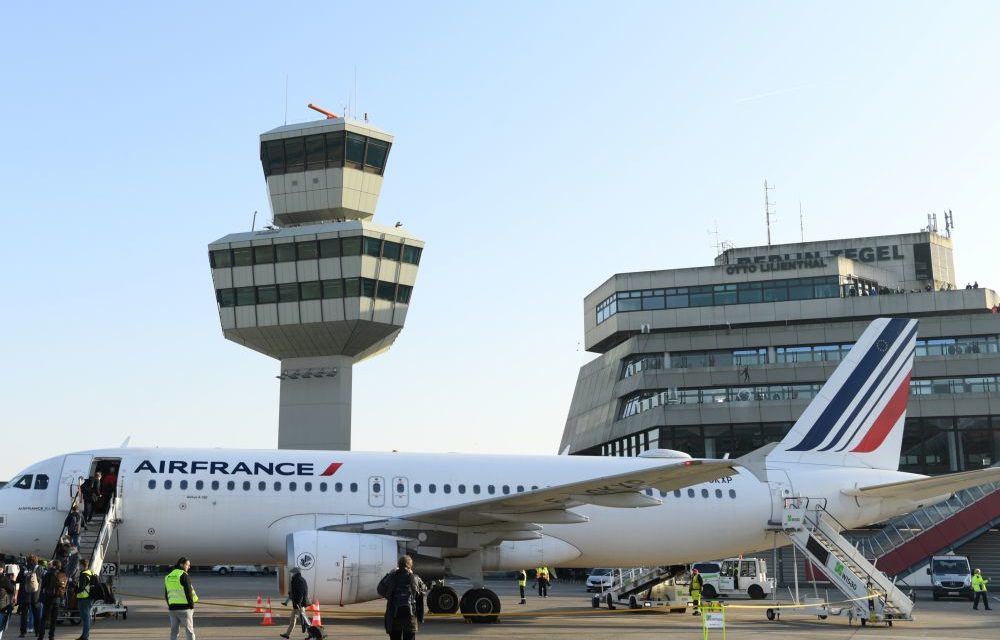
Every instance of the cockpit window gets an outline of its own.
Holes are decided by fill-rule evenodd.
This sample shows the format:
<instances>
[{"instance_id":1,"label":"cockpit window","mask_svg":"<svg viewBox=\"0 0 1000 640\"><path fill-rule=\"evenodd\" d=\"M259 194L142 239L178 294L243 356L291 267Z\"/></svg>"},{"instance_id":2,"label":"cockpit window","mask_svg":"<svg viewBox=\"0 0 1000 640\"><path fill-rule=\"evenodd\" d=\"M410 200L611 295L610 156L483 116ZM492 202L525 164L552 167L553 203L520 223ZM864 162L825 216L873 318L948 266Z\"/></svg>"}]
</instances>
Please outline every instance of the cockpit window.
<instances>
[{"instance_id":1,"label":"cockpit window","mask_svg":"<svg viewBox=\"0 0 1000 640\"><path fill-rule=\"evenodd\" d=\"M47 475L43 474L38 474L35 479L34 488L36 490L48 490L49 479Z\"/></svg>"},{"instance_id":2,"label":"cockpit window","mask_svg":"<svg viewBox=\"0 0 1000 640\"><path fill-rule=\"evenodd\" d=\"M32 485L33 475L27 474L18 479L12 484L15 488L22 489L30 489Z\"/></svg>"}]
</instances>

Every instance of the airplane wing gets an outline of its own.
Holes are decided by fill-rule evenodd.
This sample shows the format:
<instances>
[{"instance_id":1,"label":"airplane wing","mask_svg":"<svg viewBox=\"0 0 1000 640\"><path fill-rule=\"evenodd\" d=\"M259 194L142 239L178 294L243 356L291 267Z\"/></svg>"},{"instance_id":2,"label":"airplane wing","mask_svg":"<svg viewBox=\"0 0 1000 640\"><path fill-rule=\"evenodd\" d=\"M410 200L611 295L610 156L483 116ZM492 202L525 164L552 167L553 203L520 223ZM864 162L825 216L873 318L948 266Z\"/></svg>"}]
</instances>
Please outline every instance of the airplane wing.
<instances>
[{"instance_id":1,"label":"airplane wing","mask_svg":"<svg viewBox=\"0 0 1000 640\"><path fill-rule=\"evenodd\" d=\"M640 492L647 488L669 491L737 474L735 461L689 459L683 461L550 487L432 510L408 514L403 517L328 527L329 530L365 532L397 532L419 530L455 531L463 526L502 531L538 531L538 524L567 524L587 521L587 517L568 511L573 507L589 504L610 507L631 508L657 505L661 502Z\"/></svg>"},{"instance_id":2,"label":"airplane wing","mask_svg":"<svg viewBox=\"0 0 1000 640\"><path fill-rule=\"evenodd\" d=\"M918 500L947 494L974 486L1000 481L1000 467L990 467L988 468L918 479L852 489L842 491L847 495L858 497L879 498L903 498L911 500Z\"/></svg>"}]
</instances>

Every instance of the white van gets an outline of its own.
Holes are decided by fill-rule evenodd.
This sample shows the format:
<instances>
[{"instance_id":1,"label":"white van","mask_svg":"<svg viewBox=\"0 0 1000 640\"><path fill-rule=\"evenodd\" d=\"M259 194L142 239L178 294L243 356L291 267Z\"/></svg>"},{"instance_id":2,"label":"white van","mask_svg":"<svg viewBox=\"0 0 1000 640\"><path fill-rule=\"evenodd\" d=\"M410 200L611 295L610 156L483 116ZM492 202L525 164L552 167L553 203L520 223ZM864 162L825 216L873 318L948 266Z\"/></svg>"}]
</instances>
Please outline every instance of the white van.
<instances>
[{"instance_id":1,"label":"white van","mask_svg":"<svg viewBox=\"0 0 1000 640\"><path fill-rule=\"evenodd\" d=\"M702 597L709 600L719 597L749 597L753 599L764 599L774 590L774 578L768 578L766 561L758 558L730 558L720 561L695 563L692 569L698 569L703 581Z\"/></svg>"},{"instance_id":2,"label":"white van","mask_svg":"<svg viewBox=\"0 0 1000 640\"><path fill-rule=\"evenodd\" d=\"M973 600L974 596L971 586L972 575L968 558L964 556L950 555L933 556L927 571L933 587L933 599L938 600L943 597L957 597Z\"/></svg>"}]
</instances>

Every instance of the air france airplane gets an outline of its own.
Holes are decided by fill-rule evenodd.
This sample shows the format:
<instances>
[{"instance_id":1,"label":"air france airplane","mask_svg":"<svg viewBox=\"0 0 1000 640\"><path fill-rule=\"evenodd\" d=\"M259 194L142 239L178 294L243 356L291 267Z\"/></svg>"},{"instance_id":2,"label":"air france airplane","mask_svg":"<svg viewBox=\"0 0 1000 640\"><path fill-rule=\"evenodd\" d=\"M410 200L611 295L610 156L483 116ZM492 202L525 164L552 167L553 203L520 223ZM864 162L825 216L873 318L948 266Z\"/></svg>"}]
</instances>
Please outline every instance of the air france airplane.
<instances>
[{"instance_id":1,"label":"air france airplane","mask_svg":"<svg viewBox=\"0 0 1000 640\"><path fill-rule=\"evenodd\" d=\"M236 563L281 564L300 567L320 601L345 604L376 599L376 583L402 553L410 553L424 576L463 576L474 584L461 598L450 587L439 585L429 596L430 611L498 613L501 605L493 592L483 588L483 572L545 565L563 567L676 565L768 549L776 544L774 526L790 496L820 499L841 525L850 528L882 521L949 497L953 491L999 479L996 468L930 478L897 471L918 324L912 319L879 319L872 323L783 440L736 460L696 459L677 451L651 450L635 458L200 449L109 449L74 453L32 464L0 492L0 552L11 554L50 554L79 480L96 469L117 465L117 547L108 553L125 563L166 564L183 555L203 564Z\"/></svg>"}]
</instances>

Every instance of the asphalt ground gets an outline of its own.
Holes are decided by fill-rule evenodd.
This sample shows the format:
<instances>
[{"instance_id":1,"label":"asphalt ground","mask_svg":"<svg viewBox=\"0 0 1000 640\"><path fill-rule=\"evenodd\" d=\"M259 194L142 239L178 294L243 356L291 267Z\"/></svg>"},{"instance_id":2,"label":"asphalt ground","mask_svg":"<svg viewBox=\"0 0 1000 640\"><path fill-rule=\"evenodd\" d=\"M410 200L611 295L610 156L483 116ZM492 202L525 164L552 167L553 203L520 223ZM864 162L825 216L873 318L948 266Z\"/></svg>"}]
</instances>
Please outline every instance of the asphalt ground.
<instances>
[{"instance_id":1,"label":"asphalt ground","mask_svg":"<svg viewBox=\"0 0 1000 640\"><path fill-rule=\"evenodd\" d=\"M546 640L560 638L611 640L621 635L630 638L702 638L701 618L685 613L667 613L662 610L594 609L583 585L555 582L546 600L529 593L527 605L520 605L514 581L487 583L500 596L503 610L499 624L468 624L460 615L446 616L428 615L418 637L461 637ZM768 621L764 614L771 601L735 600L727 610L726 639L840 639L874 637L884 640L907 638L948 638L952 640L987 640L1000 638L1000 599L991 596L993 611L973 611L968 601L932 601L929 593L918 593L913 622L898 622L892 627L877 626L861 627L844 616L832 616L825 620L784 609L779 621ZM201 600L195 611L195 628L199 639L278 638L288 621L289 609L281 606L275 577L194 575L192 579ZM128 608L127 619L98 619L92 630L91 639L143 640L169 638L169 625L165 610L162 576L127 576L120 579L118 593ZM382 624L383 606L379 601L342 607L321 603L322 620L330 638L386 638ZM261 626L262 615L253 612L258 593L266 600L270 595L274 626ZM81 628L66 624L58 626L57 637L76 639ZM460 593L469 585L457 580L451 583ZM722 639L722 631L712 630L709 637ZM4 637L16 637L16 619L11 630ZM291 637L303 638L297 629Z\"/></svg>"}]
</instances>

